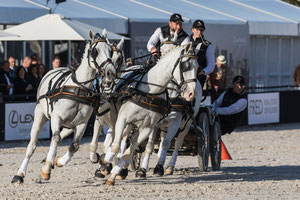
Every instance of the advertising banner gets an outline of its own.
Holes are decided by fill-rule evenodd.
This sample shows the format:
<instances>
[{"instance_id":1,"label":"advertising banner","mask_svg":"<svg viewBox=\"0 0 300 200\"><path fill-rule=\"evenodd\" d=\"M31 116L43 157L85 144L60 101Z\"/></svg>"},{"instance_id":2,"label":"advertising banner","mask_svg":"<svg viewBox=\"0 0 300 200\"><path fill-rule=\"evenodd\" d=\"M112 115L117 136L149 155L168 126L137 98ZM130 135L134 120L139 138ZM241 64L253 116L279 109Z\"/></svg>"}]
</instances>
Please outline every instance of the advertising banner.
<instances>
[{"instance_id":1,"label":"advertising banner","mask_svg":"<svg viewBox=\"0 0 300 200\"><path fill-rule=\"evenodd\" d=\"M280 112L279 101L279 92L275 92L277 93L264 93L252 94L248 94L248 124L250 125L257 124L274 123L278 123L279 121Z\"/></svg>"},{"instance_id":2,"label":"advertising banner","mask_svg":"<svg viewBox=\"0 0 300 200\"><path fill-rule=\"evenodd\" d=\"M9 104L5 104L5 139L6 141L11 140L23 140L30 139L30 133L34 118L34 115L35 103L7 103ZM50 138L50 131L49 120L44 126L42 130L41 131L39 138Z\"/></svg>"}]
</instances>

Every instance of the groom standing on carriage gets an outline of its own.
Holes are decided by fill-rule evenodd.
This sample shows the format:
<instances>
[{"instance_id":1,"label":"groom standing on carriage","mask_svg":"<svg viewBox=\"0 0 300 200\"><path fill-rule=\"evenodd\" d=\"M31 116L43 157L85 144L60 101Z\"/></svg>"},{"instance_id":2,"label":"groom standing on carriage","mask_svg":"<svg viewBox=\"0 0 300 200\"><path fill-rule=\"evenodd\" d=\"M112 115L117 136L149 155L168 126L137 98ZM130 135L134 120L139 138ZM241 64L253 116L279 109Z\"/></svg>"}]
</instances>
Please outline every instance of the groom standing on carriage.
<instances>
[{"instance_id":1,"label":"groom standing on carriage","mask_svg":"<svg viewBox=\"0 0 300 200\"><path fill-rule=\"evenodd\" d=\"M150 38L147 44L147 48L154 56L159 57L159 48L161 44L160 37L161 34L164 39L169 37L172 38L176 30L177 36L178 34L177 40L177 44L181 44L185 43L186 44L188 40L188 35L182 28L182 22L184 22L181 15L177 13L171 15L168 26L165 26L157 28Z\"/></svg>"},{"instance_id":2,"label":"groom standing on carriage","mask_svg":"<svg viewBox=\"0 0 300 200\"><path fill-rule=\"evenodd\" d=\"M213 72L215 66L215 62L214 49L211 44L208 40L204 39L204 35L205 27L204 21L203 21L199 19L194 21L192 28L192 33L189 37L189 41L193 43L193 48L197 48L199 50L197 55L198 57L197 61L198 61L199 66L198 75L198 79L202 87L203 87L206 80L206 76Z\"/></svg>"}]
</instances>

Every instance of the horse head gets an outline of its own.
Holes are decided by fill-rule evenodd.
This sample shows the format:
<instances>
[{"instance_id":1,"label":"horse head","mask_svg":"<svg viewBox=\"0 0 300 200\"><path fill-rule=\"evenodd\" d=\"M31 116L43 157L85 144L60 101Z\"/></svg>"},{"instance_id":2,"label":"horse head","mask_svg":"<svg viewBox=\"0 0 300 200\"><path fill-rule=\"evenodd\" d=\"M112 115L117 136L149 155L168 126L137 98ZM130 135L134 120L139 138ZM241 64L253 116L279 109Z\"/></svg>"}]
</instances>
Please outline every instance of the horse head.
<instances>
[{"instance_id":1,"label":"horse head","mask_svg":"<svg viewBox=\"0 0 300 200\"><path fill-rule=\"evenodd\" d=\"M116 75L116 70L114 66L111 58L112 54L112 49L108 42L106 29L104 29L101 36L99 33L94 34L91 30L89 31L90 43L88 51L88 56L87 54L89 66L99 71L97 72L102 76L102 80L108 81L111 82L115 79Z\"/></svg>"},{"instance_id":2,"label":"horse head","mask_svg":"<svg viewBox=\"0 0 300 200\"><path fill-rule=\"evenodd\" d=\"M173 75L177 83L179 83L179 87L181 92L181 96L187 100L188 101L192 101L196 94L196 89L197 71L199 67L199 65L197 61L197 55L193 48L192 47L192 43L188 43L181 52L181 54L176 63L173 70Z\"/></svg>"}]
</instances>

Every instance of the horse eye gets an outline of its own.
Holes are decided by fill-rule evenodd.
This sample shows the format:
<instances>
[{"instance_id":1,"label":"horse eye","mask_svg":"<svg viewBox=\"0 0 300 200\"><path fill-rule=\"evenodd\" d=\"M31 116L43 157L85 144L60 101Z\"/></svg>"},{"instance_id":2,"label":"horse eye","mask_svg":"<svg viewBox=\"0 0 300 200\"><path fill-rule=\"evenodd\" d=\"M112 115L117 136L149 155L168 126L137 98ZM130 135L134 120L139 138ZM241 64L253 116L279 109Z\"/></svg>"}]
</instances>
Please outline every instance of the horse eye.
<instances>
[{"instance_id":1,"label":"horse eye","mask_svg":"<svg viewBox=\"0 0 300 200\"><path fill-rule=\"evenodd\" d=\"M96 59L98 55L98 51L94 48L92 50L92 56L94 60Z\"/></svg>"}]
</instances>

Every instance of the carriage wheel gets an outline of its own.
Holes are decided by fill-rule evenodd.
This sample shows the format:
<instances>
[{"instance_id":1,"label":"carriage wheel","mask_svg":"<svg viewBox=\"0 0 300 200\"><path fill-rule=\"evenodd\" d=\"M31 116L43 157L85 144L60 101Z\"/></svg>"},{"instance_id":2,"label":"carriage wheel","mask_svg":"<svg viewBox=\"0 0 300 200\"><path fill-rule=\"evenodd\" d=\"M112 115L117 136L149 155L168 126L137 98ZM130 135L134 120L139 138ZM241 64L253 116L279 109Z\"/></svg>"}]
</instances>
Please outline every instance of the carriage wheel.
<instances>
[{"instance_id":1,"label":"carriage wheel","mask_svg":"<svg viewBox=\"0 0 300 200\"><path fill-rule=\"evenodd\" d=\"M135 151L134 153L130 164L131 170L135 171L139 169L140 167L142 155L142 153L136 150Z\"/></svg>"},{"instance_id":2,"label":"carriage wheel","mask_svg":"<svg viewBox=\"0 0 300 200\"><path fill-rule=\"evenodd\" d=\"M203 131L203 133L199 133L201 134L197 136L197 142L198 162L200 170L200 172L204 172L208 171L209 153L209 130L209 123L207 115L205 112L201 112L197 123Z\"/></svg>"},{"instance_id":3,"label":"carriage wheel","mask_svg":"<svg viewBox=\"0 0 300 200\"><path fill-rule=\"evenodd\" d=\"M213 126L213 129L211 133L211 145L210 150L211 162L213 171L215 171L220 170L221 162L221 141L222 143L221 136L221 129L219 121L216 120Z\"/></svg>"}]
</instances>

